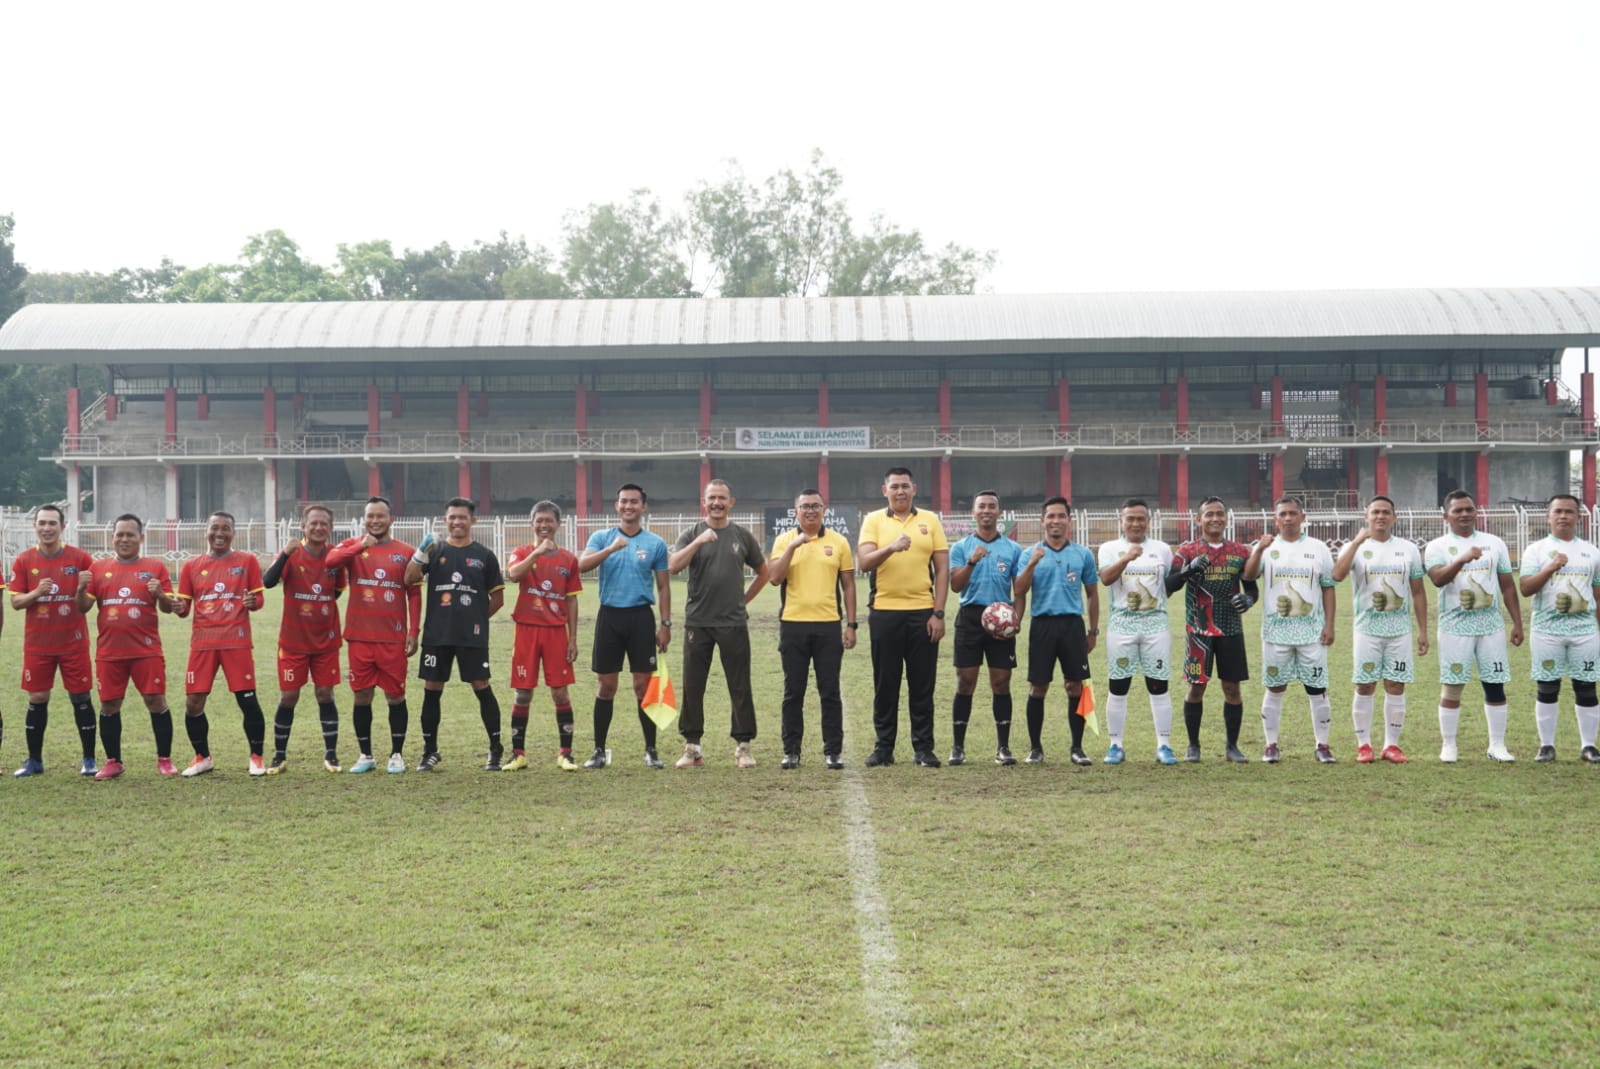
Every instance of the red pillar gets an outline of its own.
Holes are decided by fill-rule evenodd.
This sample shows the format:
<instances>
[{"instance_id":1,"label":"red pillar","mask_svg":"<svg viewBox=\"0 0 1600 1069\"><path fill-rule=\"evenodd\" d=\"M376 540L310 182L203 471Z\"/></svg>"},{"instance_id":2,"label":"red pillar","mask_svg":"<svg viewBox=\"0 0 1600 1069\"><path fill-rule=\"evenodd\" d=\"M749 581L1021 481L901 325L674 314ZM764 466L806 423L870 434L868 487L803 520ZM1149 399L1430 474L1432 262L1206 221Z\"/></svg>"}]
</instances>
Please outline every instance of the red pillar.
<instances>
[{"instance_id":1,"label":"red pillar","mask_svg":"<svg viewBox=\"0 0 1600 1069\"><path fill-rule=\"evenodd\" d=\"M1457 407L1457 384L1453 381L1445 383L1444 394L1444 407L1451 408Z\"/></svg>"},{"instance_id":2,"label":"red pillar","mask_svg":"<svg viewBox=\"0 0 1600 1069\"><path fill-rule=\"evenodd\" d=\"M393 466L392 478L393 483L387 496L391 499L392 511L395 515L403 514L405 507L405 497L407 465L402 463Z\"/></svg>"},{"instance_id":3,"label":"red pillar","mask_svg":"<svg viewBox=\"0 0 1600 1069\"><path fill-rule=\"evenodd\" d=\"M1360 486L1359 451L1354 448L1349 448L1344 451L1347 476L1347 490L1350 494L1359 496Z\"/></svg>"},{"instance_id":4,"label":"red pillar","mask_svg":"<svg viewBox=\"0 0 1600 1069\"><path fill-rule=\"evenodd\" d=\"M1164 381L1160 386L1159 403L1160 410L1165 411L1172 407L1172 386Z\"/></svg>"},{"instance_id":5,"label":"red pillar","mask_svg":"<svg viewBox=\"0 0 1600 1069\"><path fill-rule=\"evenodd\" d=\"M274 387L268 386L264 389L263 400L263 433L265 445L269 448L275 448L277 444L276 429L276 395Z\"/></svg>"},{"instance_id":6,"label":"red pillar","mask_svg":"<svg viewBox=\"0 0 1600 1069\"><path fill-rule=\"evenodd\" d=\"M936 461L936 491L935 510L941 513L948 513L952 505L951 488L951 460L947 454ZM947 375L941 375L938 387L938 402L939 430L941 435L949 435L951 428L951 385Z\"/></svg>"},{"instance_id":7,"label":"red pillar","mask_svg":"<svg viewBox=\"0 0 1600 1069\"><path fill-rule=\"evenodd\" d=\"M829 499L830 488L829 484L830 480L829 461L827 457L820 457L817 466L816 487L826 503Z\"/></svg>"},{"instance_id":8,"label":"red pillar","mask_svg":"<svg viewBox=\"0 0 1600 1069\"><path fill-rule=\"evenodd\" d=\"M381 466L376 462L368 464L368 497L381 496L382 492Z\"/></svg>"},{"instance_id":9,"label":"red pillar","mask_svg":"<svg viewBox=\"0 0 1600 1069\"><path fill-rule=\"evenodd\" d=\"M1276 374L1271 377L1270 392L1270 421L1274 425L1273 436L1280 437L1284 434L1282 426L1284 412L1283 389L1283 380L1281 375Z\"/></svg>"},{"instance_id":10,"label":"red pillar","mask_svg":"<svg viewBox=\"0 0 1600 1069\"><path fill-rule=\"evenodd\" d=\"M200 421L205 421L209 419L209 395L205 393L200 393L196 399L196 405L197 419Z\"/></svg>"},{"instance_id":11,"label":"red pillar","mask_svg":"<svg viewBox=\"0 0 1600 1069\"><path fill-rule=\"evenodd\" d=\"M1284 497L1285 487L1284 456L1282 450L1271 454L1271 485L1272 499L1274 503Z\"/></svg>"},{"instance_id":12,"label":"red pillar","mask_svg":"<svg viewBox=\"0 0 1600 1069\"><path fill-rule=\"evenodd\" d=\"M368 436L367 443L369 447L377 446L380 427L380 396L378 386L374 383L368 385L367 396L367 424Z\"/></svg>"},{"instance_id":13,"label":"red pillar","mask_svg":"<svg viewBox=\"0 0 1600 1069\"><path fill-rule=\"evenodd\" d=\"M1386 376L1382 374L1375 375L1373 397L1375 429L1379 435L1386 435L1387 405Z\"/></svg>"},{"instance_id":14,"label":"red pillar","mask_svg":"<svg viewBox=\"0 0 1600 1069\"><path fill-rule=\"evenodd\" d=\"M1181 433L1187 432L1189 420L1190 402L1187 377L1181 376L1177 380L1176 389L1177 393L1176 402L1176 418L1177 430Z\"/></svg>"},{"instance_id":15,"label":"red pillar","mask_svg":"<svg viewBox=\"0 0 1600 1069\"><path fill-rule=\"evenodd\" d=\"M391 396L391 403L390 410L391 418L398 419L402 418L404 414L404 399L401 392L395 391Z\"/></svg>"},{"instance_id":16,"label":"red pillar","mask_svg":"<svg viewBox=\"0 0 1600 1069\"><path fill-rule=\"evenodd\" d=\"M1490 507L1489 460L1489 454L1487 450L1478 452L1476 458L1474 500L1480 509Z\"/></svg>"},{"instance_id":17,"label":"red pillar","mask_svg":"<svg viewBox=\"0 0 1600 1069\"><path fill-rule=\"evenodd\" d=\"M1594 428L1595 410L1595 384L1594 373L1587 371L1580 374L1580 417L1583 422L1583 429L1585 433L1592 433Z\"/></svg>"},{"instance_id":18,"label":"red pillar","mask_svg":"<svg viewBox=\"0 0 1600 1069\"><path fill-rule=\"evenodd\" d=\"M589 499L588 470L586 462L580 460L575 462L575 512L579 519L585 519L589 514Z\"/></svg>"},{"instance_id":19,"label":"red pillar","mask_svg":"<svg viewBox=\"0 0 1600 1069\"><path fill-rule=\"evenodd\" d=\"M1185 453L1176 456L1175 473L1175 507L1180 513L1187 514L1189 510L1189 455Z\"/></svg>"},{"instance_id":20,"label":"red pillar","mask_svg":"<svg viewBox=\"0 0 1600 1069\"><path fill-rule=\"evenodd\" d=\"M1552 378L1545 381L1545 400L1547 405L1552 406L1558 404L1557 380Z\"/></svg>"},{"instance_id":21,"label":"red pillar","mask_svg":"<svg viewBox=\"0 0 1600 1069\"><path fill-rule=\"evenodd\" d=\"M67 387L66 394L66 419L67 423L66 432L70 439L75 439L81 432L80 389L76 385ZM67 451L75 451L77 447L77 441L68 441Z\"/></svg>"},{"instance_id":22,"label":"red pillar","mask_svg":"<svg viewBox=\"0 0 1600 1069\"><path fill-rule=\"evenodd\" d=\"M1374 495L1387 495L1389 491L1389 451L1380 447L1375 453L1374 470Z\"/></svg>"},{"instance_id":23,"label":"red pillar","mask_svg":"<svg viewBox=\"0 0 1600 1069\"><path fill-rule=\"evenodd\" d=\"M703 493L703 489L713 476L712 465L709 458L702 457L699 466L699 484Z\"/></svg>"},{"instance_id":24,"label":"red pillar","mask_svg":"<svg viewBox=\"0 0 1600 1069\"><path fill-rule=\"evenodd\" d=\"M463 445L467 444L470 433L470 403L469 390L467 384L463 382L458 384L457 397L457 424L459 441ZM467 497L471 495L464 491L459 496ZM470 474L461 476L461 478L470 479Z\"/></svg>"},{"instance_id":25,"label":"red pillar","mask_svg":"<svg viewBox=\"0 0 1600 1069\"><path fill-rule=\"evenodd\" d=\"M713 402L712 384L708 381L702 381L699 388L699 432L702 437L708 436L710 431Z\"/></svg>"},{"instance_id":26,"label":"red pillar","mask_svg":"<svg viewBox=\"0 0 1600 1069\"><path fill-rule=\"evenodd\" d=\"M1488 408L1488 377L1486 373L1480 372L1475 376L1474 392L1475 408L1475 419L1480 432L1487 430L1489 417ZM1486 507L1485 502L1479 501L1480 507Z\"/></svg>"},{"instance_id":27,"label":"red pillar","mask_svg":"<svg viewBox=\"0 0 1600 1069\"><path fill-rule=\"evenodd\" d=\"M478 417L487 417L489 414L489 393L486 391L481 391L476 394L475 410Z\"/></svg>"},{"instance_id":28,"label":"red pillar","mask_svg":"<svg viewBox=\"0 0 1600 1069\"><path fill-rule=\"evenodd\" d=\"M458 479L457 496L470 499L472 495L470 462L458 461Z\"/></svg>"},{"instance_id":29,"label":"red pillar","mask_svg":"<svg viewBox=\"0 0 1600 1069\"><path fill-rule=\"evenodd\" d=\"M117 397L113 392L106 396L104 412L105 410L105 422L116 422L118 406Z\"/></svg>"},{"instance_id":30,"label":"red pillar","mask_svg":"<svg viewBox=\"0 0 1600 1069\"><path fill-rule=\"evenodd\" d=\"M177 433L177 397L175 387L169 386L164 390L164 415L165 439L168 444L175 444Z\"/></svg>"},{"instance_id":31,"label":"red pillar","mask_svg":"<svg viewBox=\"0 0 1600 1069\"><path fill-rule=\"evenodd\" d=\"M1586 507L1592 511L1596 506L1596 456L1593 446L1583 449L1582 460L1582 492L1581 496Z\"/></svg>"},{"instance_id":32,"label":"red pillar","mask_svg":"<svg viewBox=\"0 0 1600 1069\"><path fill-rule=\"evenodd\" d=\"M488 516L492 510L491 461L480 461L478 467L478 516Z\"/></svg>"}]
</instances>

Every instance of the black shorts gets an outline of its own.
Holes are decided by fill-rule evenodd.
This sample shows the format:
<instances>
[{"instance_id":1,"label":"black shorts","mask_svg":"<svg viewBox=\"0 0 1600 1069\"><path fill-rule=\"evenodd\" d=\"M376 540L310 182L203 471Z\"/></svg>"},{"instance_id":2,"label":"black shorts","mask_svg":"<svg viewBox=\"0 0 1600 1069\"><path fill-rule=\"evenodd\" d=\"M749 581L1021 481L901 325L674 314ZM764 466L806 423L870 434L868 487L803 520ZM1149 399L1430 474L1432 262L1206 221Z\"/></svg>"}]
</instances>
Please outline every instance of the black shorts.
<instances>
[{"instance_id":1,"label":"black shorts","mask_svg":"<svg viewBox=\"0 0 1600 1069\"><path fill-rule=\"evenodd\" d=\"M656 624L653 606L648 605L620 608L601 605L597 614L592 649L591 670L597 674L608 675L622 671L625 657L631 672L638 674L653 673L656 668L657 647L655 638Z\"/></svg>"},{"instance_id":2,"label":"black shorts","mask_svg":"<svg viewBox=\"0 0 1600 1069\"><path fill-rule=\"evenodd\" d=\"M457 665L460 680L469 682L484 681L490 678L489 653L488 648L452 646L424 646L421 651L418 678L426 682L448 682L451 677L452 662Z\"/></svg>"},{"instance_id":3,"label":"black shorts","mask_svg":"<svg viewBox=\"0 0 1600 1069\"><path fill-rule=\"evenodd\" d=\"M1086 633L1083 618L1079 615L1048 615L1033 617L1030 621L1028 679L1029 684L1046 684L1052 681L1058 664L1064 678L1069 681L1081 681L1090 678Z\"/></svg>"},{"instance_id":4,"label":"black shorts","mask_svg":"<svg viewBox=\"0 0 1600 1069\"><path fill-rule=\"evenodd\" d=\"M1243 634L1213 636L1189 632L1187 636L1184 669L1184 680L1191 684L1207 683L1213 671L1224 682L1241 682L1249 679L1248 666Z\"/></svg>"},{"instance_id":5,"label":"black shorts","mask_svg":"<svg viewBox=\"0 0 1600 1069\"><path fill-rule=\"evenodd\" d=\"M989 668L1013 669L1016 665L1016 639L999 639L987 634L981 621L985 606L981 605L960 606L955 624L954 665L957 669L981 667L986 658Z\"/></svg>"}]
</instances>

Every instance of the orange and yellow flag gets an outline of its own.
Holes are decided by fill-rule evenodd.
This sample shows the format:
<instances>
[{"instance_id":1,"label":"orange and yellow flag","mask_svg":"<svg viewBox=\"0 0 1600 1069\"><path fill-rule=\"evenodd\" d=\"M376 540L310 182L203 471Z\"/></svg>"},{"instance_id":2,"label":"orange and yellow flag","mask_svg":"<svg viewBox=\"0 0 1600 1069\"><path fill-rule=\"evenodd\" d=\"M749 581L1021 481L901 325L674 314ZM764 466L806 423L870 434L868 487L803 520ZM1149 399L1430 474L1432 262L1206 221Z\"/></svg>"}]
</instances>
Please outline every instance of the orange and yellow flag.
<instances>
[{"instance_id":1,"label":"orange and yellow flag","mask_svg":"<svg viewBox=\"0 0 1600 1069\"><path fill-rule=\"evenodd\" d=\"M641 706L644 712L662 729L666 728L678 715L675 696L665 655L658 657L658 666L649 683Z\"/></svg>"}]
</instances>

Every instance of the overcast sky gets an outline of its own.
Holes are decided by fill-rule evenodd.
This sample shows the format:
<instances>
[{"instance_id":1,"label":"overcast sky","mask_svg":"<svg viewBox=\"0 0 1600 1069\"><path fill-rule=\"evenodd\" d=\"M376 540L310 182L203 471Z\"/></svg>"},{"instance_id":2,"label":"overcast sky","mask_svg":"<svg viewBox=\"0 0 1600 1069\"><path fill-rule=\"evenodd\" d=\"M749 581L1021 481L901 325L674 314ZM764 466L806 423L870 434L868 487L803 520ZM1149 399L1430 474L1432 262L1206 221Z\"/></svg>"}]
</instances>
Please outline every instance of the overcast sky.
<instances>
[{"instance_id":1,"label":"overcast sky","mask_svg":"<svg viewBox=\"0 0 1600 1069\"><path fill-rule=\"evenodd\" d=\"M234 261L247 235L281 227L316 261L331 262L337 243L388 237L398 248L491 239L501 230L554 246L566 211L649 187L670 204L735 158L753 178L803 164L816 146L842 171L851 209L1000 254L983 288L1003 293L1129 290L1600 284L1600 3L1143 3L959 4L686 2L677 4L131 3L11 4L0 40L7 104L0 126L0 212L16 215L18 258L37 271Z\"/></svg>"}]
</instances>

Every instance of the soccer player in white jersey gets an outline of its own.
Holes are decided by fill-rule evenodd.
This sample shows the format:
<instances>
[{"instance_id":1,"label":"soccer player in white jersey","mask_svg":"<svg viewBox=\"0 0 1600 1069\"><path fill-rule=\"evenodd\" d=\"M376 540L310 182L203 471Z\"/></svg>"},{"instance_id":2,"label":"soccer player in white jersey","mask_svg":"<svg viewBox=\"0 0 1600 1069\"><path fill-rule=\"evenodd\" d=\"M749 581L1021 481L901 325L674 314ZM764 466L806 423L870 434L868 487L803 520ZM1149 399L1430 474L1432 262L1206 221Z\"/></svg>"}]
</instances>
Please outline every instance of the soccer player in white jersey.
<instances>
[{"instance_id":1,"label":"soccer player in white jersey","mask_svg":"<svg viewBox=\"0 0 1600 1069\"><path fill-rule=\"evenodd\" d=\"M1498 537L1476 529L1476 506L1470 494L1457 489L1446 496L1443 512L1449 530L1424 548L1424 567L1440 595L1436 650L1439 658L1441 694L1438 714L1442 739L1440 761L1451 764L1457 760L1457 737L1462 693L1475 665L1483 688L1489 739L1488 757L1498 762L1514 762L1504 740L1507 718L1505 684L1509 679L1505 624L1502 615L1502 602L1511 622L1510 643L1519 647L1523 641L1521 612L1506 544Z\"/></svg>"},{"instance_id":2,"label":"soccer player in white jersey","mask_svg":"<svg viewBox=\"0 0 1600 1069\"><path fill-rule=\"evenodd\" d=\"M1302 533L1305 514L1297 499L1285 496L1273 505L1277 534L1266 533L1254 545L1243 574L1248 581L1262 576L1265 586L1262 621L1264 762L1273 763L1279 761L1279 732L1284 694L1291 682L1300 681L1308 696L1316 745L1316 761L1327 764L1336 761L1330 747L1331 704L1327 694L1327 649L1334 642L1336 605L1331 551L1323 541Z\"/></svg>"},{"instance_id":3,"label":"soccer player in white jersey","mask_svg":"<svg viewBox=\"0 0 1600 1069\"><path fill-rule=\"evenodd\" d=\"M1127 499L1119 509L1120 537L1103 543L1098 550L1098 571L1110 597L1110 616L1106 645L1109 683L1106 714L1109 746L1103 763L1118 764L1124 760L1123 738L1129 695L1134 677L1142 674L1149 697L1157 741L1156 758L1161 765L1177 764L1171 745L1172 701L1169 693L1171 638L1166 608L1166 579L1174 558L1170 547L1162 541L1147 538L1150 516L1148 504L1140 499Z\"/></svg>"},{"instance_id":4,"label":"soccer player in white jersey","mask_svg":"<svg viewBox=\"0 0 1600 1069\"><path fill-rule=\"evenodd\" d=\"M1521 561L1520 594L1534 599L1531 618L1531 672L1537 687L1536 722L1541 744L1535 761L1554 761L1561 678L1571 678L1583 760L1592 763L1600 762L1600 751L1595 744L1600 723L1600 699L1595 688L1600 672L1600 549L1576 535L1580 512L1578 499L1562 492L1549 498L1546 511L1551 534L1525 548Z\"/></svg>"},{"instance_id":5,"label":"soccer player in white jersey","mask_svg":"<svg viewBox=\"0 0 1600 1069\"><path fill-rule=\"evenodd\" d=\"M1370 737L1377 683L1384 686L1384 742L1379 756L1385 761L1404 764L1407 760L1399 745L1406 712L1405 687L1414 680L1414 657L1428 653L1427 600L1422 582L1423 572L1421 553L1410 540L1392 536L1395 519L1394 502L1382 494L1370 499L1365 511L1365 526L1342 550L1332 573L1336 583L1353 576L1355 613L1354 625L1352 714L1357 744L1357 763L1370 763L1375 759ZM1416 618L1416 648L1413 654L1411 614Z\"/></svg>"}]
</instances>

